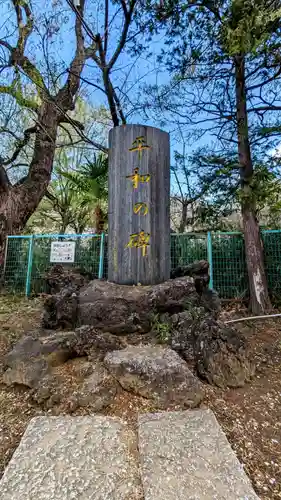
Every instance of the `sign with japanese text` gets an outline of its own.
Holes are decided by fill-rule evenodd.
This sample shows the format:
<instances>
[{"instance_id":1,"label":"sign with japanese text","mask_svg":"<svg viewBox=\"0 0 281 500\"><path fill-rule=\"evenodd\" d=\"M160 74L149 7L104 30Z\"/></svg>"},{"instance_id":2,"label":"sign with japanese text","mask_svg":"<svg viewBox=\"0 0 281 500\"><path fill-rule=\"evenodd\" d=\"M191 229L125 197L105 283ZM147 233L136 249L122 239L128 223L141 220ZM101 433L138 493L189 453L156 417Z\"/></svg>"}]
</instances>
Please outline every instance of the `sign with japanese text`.
<instances>
[{"instance_id":1,"label":"sign with japanese text","mask_svg":"<svg viewBox=\"0 0 281 500\"><path fill-rule=\"evenodd\" d=\"M71 241L59 242L56 241L51 243L51 247L50 260L51 263L74 263L75 259L75 242Z\"/></svg>"}]
</instances>

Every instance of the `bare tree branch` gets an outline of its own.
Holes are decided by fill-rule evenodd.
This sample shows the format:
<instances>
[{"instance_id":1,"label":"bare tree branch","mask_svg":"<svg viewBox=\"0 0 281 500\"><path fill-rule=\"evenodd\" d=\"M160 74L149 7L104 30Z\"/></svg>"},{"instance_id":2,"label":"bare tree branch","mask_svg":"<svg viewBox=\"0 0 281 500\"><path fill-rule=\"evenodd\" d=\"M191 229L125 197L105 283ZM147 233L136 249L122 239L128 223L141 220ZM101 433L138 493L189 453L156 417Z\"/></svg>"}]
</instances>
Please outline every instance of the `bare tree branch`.
<instances>
[{"instance_id":1,"label":"bare tree branch","mask_svg":"<svg viewBox=\"0 0 281 500\"><path fill-rule=\"evenodd\" d=\"M22 150L28 143L32 134L35 134L37 130L37 126L32 126L24 131L24 137L18 141L17 142L17 146L14 152L10 158L6 160L5 160L1 163L6 166L14 162L18 157Z\"/></svg>"},{"instance_id":2,"label":"bare tree branch","mask_svg":"<svg viewBox=\"0 0 281 500\"><path fill-rule=\"evenodd\" d=\"M81 16L77 14L75 23L76 45L76 50L75 55L70 65L67 81L60 91L58 92L56 100L64 110L69 110L74 109L74 97L78 90L80 85L80 75L82 71L85 61L85 57L84 38L82 28L82 23ZM80 9L83 14L84 8L85 0L80 0Z\"/></svg>"},{"instance_id":3,"label":"bare tree branch","mask_svg":"<svg viewBox=\"0 0 281 500\"><path fill-rule=\"evenodd\" d=\"M128 10L126 4L125 0L121 0L122 8L123 6L124 18L124 23L121 36L117 47L111 59L107 65L108 70L112 69L125 45L127 40L128 31L131 23L132 17L137 0L130 0L129 6Z\"/></svg>"}]
</instances>

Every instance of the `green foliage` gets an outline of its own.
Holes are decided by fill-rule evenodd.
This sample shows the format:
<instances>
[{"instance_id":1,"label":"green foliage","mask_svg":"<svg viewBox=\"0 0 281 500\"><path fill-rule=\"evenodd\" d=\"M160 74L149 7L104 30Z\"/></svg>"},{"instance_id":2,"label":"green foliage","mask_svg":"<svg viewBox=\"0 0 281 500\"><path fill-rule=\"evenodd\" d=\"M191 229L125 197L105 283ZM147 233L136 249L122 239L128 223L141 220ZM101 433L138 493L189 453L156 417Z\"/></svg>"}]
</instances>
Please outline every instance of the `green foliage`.
<instances>
[{"instance_id":1,"label":"green foliage","mask_svg":"<svg viewBox=\"0 0 281 500\"><path fill-rule=\"evenodd\" d=\"M248 185L241 188L239 166L235 160L235 154L222 156L210 154L203 150L189 159L191 174L198 184L201 194L197 201L196 208L196 226L202 231L210 230L215 231L228 231L241 229L240 204L248 202L255 207L256 214L264 228L274 228L280 226L280 209L281 194L280 159L272 157L263 162L258 160L254 161L254 174Z\"/></svg>"},{"instance_id":2,"label":"green foliage","mask_svg":"<svg viewBox=\"0 0 281 500\"><path fill-rule=\"evenodd\" d=\"M222 43L226 52L231 56L241 53L245 53L258 54L260 50L264 48L266 43L271 39L272 34L280 25L281 8L278 1L258 0L232 0L228 11L225 15L222 21L221 33Z\"/></svg>"},{"instance_id":3,"label":"green foliage","mask_svg":"<svg viewBox=\"0 0 281 500\"><path fill-rule=\"evenodd\" d=\"M146 13L153 19L155 31L163 30L165 34L165 45L158 59L172 75L168 83L147 87L145 106L150 113L155 109L155 115L168 123L171 128L173 124L188 144L196 144L198 138L203 145L190 160L181 179L186 183L185 174L188 171L189 185L182 194L179 188L175 195L188 200L195 198L199 205L199 212L194 215L202 229L219 229L220 219L232 213L245 199L257 206L257 214L269 203L279 184L272 177L271 159L269 153L276 145L280 132L281 91L280 46L281 12L279 0L204 0L197 2L190 0L166 0L156 9L152 1L146 2ZM243 144L249 143L247 180L250 189L243 188L243 193L239 188L244 175L243 152L237 148ZM238 132L237 105L244 109L243 97L237 102L237 89L245 86L246 117L240 119ZM238 67L246 80L238 83ZM255 166L252 170L251 157Z\"/></svg>"},{"instance_id":4,"label":"green foliage","mask_svg":"<svg viewBox=\"0 0 281 500\"><path fill-rule=\"evenodd\" d=\"M165 344L169 342L171 334L171 326L169 323L161 321L160 316L159 314L155 314L153 317L152 322L152 330L155 332L158 342L162 344Z\"/></svg>"},{"instance_id":5,"label":"green foliage","mask_svg":"<svg viewBox=\"0 0 281 500\"><path fill-rule=\"evenodd\" d=\"M80 139L70 126L66 126L60 133L58 139L58 148L55 156L53 177L46 195L40 204L37 210L30 219L25 229L25 233L30 233L53 232L58 233L73 232L81 234L87 229L91 231L95 226L95 219L94 212L97 205L101 205L106 212L107 200L107 156L103 154L96 154L83 145ZM85 123L85 130L89 135L93 134L101 142L105 141L107 125L107 115L103 108L94 109L83 100L79 97L73 117ZM98 127L93 119L101 121Z\"/></svg>"},{"instance_id":6,"label":"green foliage","mask_svg":"<svg viewBox=\"0 0 281 500\"><path fill-rule=\"evenodd\" d=\"M77 192L73 191L70 182L62 176L57 174L56 179L51 182L46 195L40 204L37 210L30 219L25 229L25 234L33 233L37 234L43 232L63 234L69 231L79 233L83 232L91 223L91 208L84 203L84 198Z\"/></svg>"},{"instance_id":7,"label":"green foliage","mask_svg":"<svg viewBox=\"0 0 281 500\"><path fill-rule=\"evenodd\" d=\"M79 194L81 197L81 207L89 205L94 203L98 200L105 200L107 197L107 184L108 162L108 156L103 154L94 155L93 161L89 161L84 165L80 166L76 171L71 171L71 172L58 169L58 173L64 177L68 182L68 184L72 192Z\"/></svg>"}]
</instances>

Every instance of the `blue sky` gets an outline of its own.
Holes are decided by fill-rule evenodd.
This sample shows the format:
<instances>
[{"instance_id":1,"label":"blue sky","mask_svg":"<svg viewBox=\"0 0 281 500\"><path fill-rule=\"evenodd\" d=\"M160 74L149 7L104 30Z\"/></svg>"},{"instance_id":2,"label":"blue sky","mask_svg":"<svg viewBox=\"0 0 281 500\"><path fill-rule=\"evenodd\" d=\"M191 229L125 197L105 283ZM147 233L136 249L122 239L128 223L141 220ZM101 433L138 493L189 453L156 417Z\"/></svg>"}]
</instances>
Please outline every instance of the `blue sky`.
<instances>
[{"instance_id":1,"label":"blue sky","mask_svg":"<svg viewBox=\"0 0 281 500\"><path fill-rule=\"evenodd\" d=\"M74 16L64 0L33 0L33 5L36 22L36 31L29 40L26 52L29 58L44 69L44 63L42 59L42 41L40 37L45 33L46 29L44 25L46 13L48 18L56 14L53 24L54 34L48 41L48 48L57 65L57 71L62 74L69 65L75 51L75 39L73 29ZM126 110L130 113L128 123L139 123L158 127L160 123L149 118L144 118L142 114L135 109L134 104L143 84L166 84L169 80L169 75L165 69L159 67L157 60L157 54L164 48L163 39L160 35L153 39L148 48L154 54L149 59L142 55L136 59L131 57L128 53L123 52L112 72L112 78L122 100L122 92L129 94L131 104L126 100ZM2 21L0 28L0 36L7 39L12 45L15 41L16 33L14 11L11 0L3 0L0 6L0 17ZM106 97L102 92L84 84L81 89L86 90L89 101L93 106L107 105ZM175 149L182 153L182 140L176 129L175 124L160 126L171 133L171 159L173 163L173 156ZM100 25L103 13L85 13L89 24L94 34L103 30ZM87 79L97 83L100 75L92 62L87 61L83 76ZM117 17L109 41L109 53L113 52L120 35L120 23ZM205 136L204 138L193 143L186 143L186 153L188 154L199 147L211 142L211 137ZM66 72L61 78L62 82L67 75ZM91 0L86 3L91 6Z\"/></svg>"}]
</instances>

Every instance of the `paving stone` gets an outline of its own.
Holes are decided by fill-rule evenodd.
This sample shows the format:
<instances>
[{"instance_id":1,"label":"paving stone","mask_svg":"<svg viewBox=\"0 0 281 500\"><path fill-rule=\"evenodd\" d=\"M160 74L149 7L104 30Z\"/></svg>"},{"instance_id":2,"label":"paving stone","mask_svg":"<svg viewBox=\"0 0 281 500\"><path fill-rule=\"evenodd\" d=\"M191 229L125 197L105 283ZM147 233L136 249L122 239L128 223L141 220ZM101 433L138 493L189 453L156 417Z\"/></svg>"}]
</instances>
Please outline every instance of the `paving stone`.
<instances>
[{"instance_id":1,"label":"paving stone","mask_svg":"<svg viewBox=\"0 0 281 500\"><path fill-rule=\"evenodd\" d=\"M0 482L0 500L137 500L143 498L134 454L135 438L122 421L116 418L99 416L89 416L85 417L37 417L31 421Z\"/></svg>"},{"instance_id":2,"label":"paving stone","mask_svg":"<svg viewBox=\"0 0 281 500\"><path fill-rule=\"evenodd\" d=\"M209 410L195 410L190 411L148 414L139 417L139 446L141 465L141 475L143 484L145 500L258 500L249 480L226 438L213 413Z\"/></svg>"}]
</instances>

